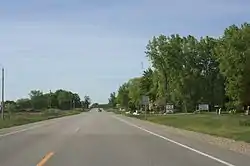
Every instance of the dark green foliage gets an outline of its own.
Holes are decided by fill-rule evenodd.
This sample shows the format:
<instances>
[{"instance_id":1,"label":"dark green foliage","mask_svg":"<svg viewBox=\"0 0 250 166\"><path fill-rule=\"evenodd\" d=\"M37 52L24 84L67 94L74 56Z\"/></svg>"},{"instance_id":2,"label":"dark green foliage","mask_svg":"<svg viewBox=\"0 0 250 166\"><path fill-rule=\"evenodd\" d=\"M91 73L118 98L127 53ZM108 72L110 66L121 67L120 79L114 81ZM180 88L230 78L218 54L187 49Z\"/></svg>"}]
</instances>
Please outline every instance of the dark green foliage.
<instances>
[{"instance_id":1,"label":"dark green foliage","mask_svg":"<svg viewBox=\"0 0 250 166\"><path fill-rule=\"evenodd\" d=\"M108 98L110 107L114 107L112 108L116 107L117 102L116 93L114 92L110 94L110 98L109 99Z\"/></svg>"},{"instance_id":2,"label":"dark green foliage","mask_svg":"<svg viewBox=\"0 0 250 166\"><path fill-rule=\"evenodd\" d=\"M184 112L194 111L199 103L208 103L213 111L215 104L227 109L234 109L241 110L250 104L250 25L246 23L238 27L234 25L226 29L222 37L217 39L209 37L203 37L198 39L191 35L184 37L177 34L169 36L162 35L152 38L146 47L146 55L151 63L152 67L144 71L142 77L132 78L122 85L117 92L117 96L113 95L112 100L116 97L116 101L121 107L137 109L140 105L141 96L146 95L150 97L151 102L161 106L167 103L172 103L177 107Z\"/></svg>"},{"instance_id":3,"label":"dark green foliage","mask_svg":"<svg viewBox=\"0 0 250 166\"><path fill-rule=\"evenodd\" d=\"M16 102L12 101L6 101L5 104L9 107L8 110L25 111L39 111L50 108L66 110L68 110L76 108L82 108L82 105L80 97L77 93L73 93L73 92L60 89L54 92L44 93L42 91L38 90L32 90L29 94L30 98L28 98L18 99ZM90 103L90 98L85 96L85 100L87 107Z\"/></svg>"}]
</instances>

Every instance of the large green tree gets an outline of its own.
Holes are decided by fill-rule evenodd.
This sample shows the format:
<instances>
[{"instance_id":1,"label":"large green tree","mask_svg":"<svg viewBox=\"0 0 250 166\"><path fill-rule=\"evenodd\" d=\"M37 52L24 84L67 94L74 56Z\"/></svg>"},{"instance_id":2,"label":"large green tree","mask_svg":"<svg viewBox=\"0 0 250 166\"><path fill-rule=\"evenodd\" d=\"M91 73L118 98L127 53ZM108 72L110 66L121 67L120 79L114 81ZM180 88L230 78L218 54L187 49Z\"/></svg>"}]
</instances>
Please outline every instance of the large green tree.
<instances>
[{"instance_id":1,"label":"large green tree","mask_svg":"<svg viewBox=\"0 0 250 166\"><path fill-rule=\"evenodd\" d=\"M250 24L245 23L238 27L233 25L226 29L223 36L218 39L207 37L203 37L198 39L190 35L184 37L177 34L168 36L162 35L152 38L146 47L146 55L152 65L152 69L146 69L141 78L132 78L118 89L117 100L120 105L127 108L128 105L135 107L138 106L139 96L144 95L148 95L156 104L160 102L162 106L169 102L173 103L183 111L193 111L199 103L206 103L212 106L218 105L223 106L229 101L228 108L232 106L238 108L244 106L250 105L250 79L249 75L250 71Z\"/></svg>"},{"instance_id":2,"label":"large green tree","mask_svg":"<svg viewBox=\"0 0 250 166\"><path fill-rule=\"evenodd\" d=\"M81 108L81 100L80 96L76 93L71 94L74 95L72 97L73 103L73 107L76 108Z\"/></svg>"},{"instance_id":3,"label":"large green tree","mask_svg":"<svg viewBox=\"0 0 250 166\"><path fill-rule=\"evenodd\" d=\"M128 83L125 83L119 87L117 97L117 101L119 105L120 103L120 106L127 108L128 108L130 98L129 100L129 96Z\"/></svg>"},{"instance_id":4,"label":"large green tree","mask_svg":"<svg viewBox=\"0 0 250 166\"><path fill-rule=\"evenodd\" d=\"M55 93L57 97L58 104L58 108L61 109L65 110L72 109L73 105L73 94L70 92L65 90L59 89L61 90L57 90Z\"/></svg>"},{"instance_id":5,"label":"large green tree","mask_svg":"<svg viewBox=\"0 0 250 166\"><path fill-rule=\"evenodd\" d=\"M128 83L128 95L130 103L130 107L131 106L134 108L139 108L139 106L141 103L141 98L142 94L140 86L141 86L141 79L140 77L138 78L134 78L129 80Z\"/></svg>"},{"instance_id":6,"label":"large green tree","mask_svg":"<svg viewBox=\"0 0 250 166\"><path fill-rule=\"evenodd\" d=\"M29 95L30 97L31 104L34 110L35 109L43 109L48 107L48 98L44 95L42 91L38 90L32 90Z\"/></svg>"},{"instance_id":7,"label":"large green tree","mask_svg":"<svg viewBox=\"0 0 250 166\"><path fill-rule=\"evenodd\" d=\"M154 71L150 68L148 68L148 69L144 71L142 77L141 76L140 87L142 95L144 95L149 96L149 97L151 101L155 101L156 99L156 97L158 89L157 90L158 86L158 80L156 79L157 77L157 72Z\"/></svg>"},{"instance_id":8,"label":"large green tree","mask_svg":"<svg viewBox=\"0 0 250 166\"><path fill-rule=\"evenodd\" d=\"M116 93L114 92L113 91L110 95L109 100L108 98L109 104L111 107L115 107L117 103Z\"/></svg>"},{"instance_id":9,"label":"large green tree","mask_svg":"<svg viewBox=\"0 0 250 166\"><path fill-rule=\"evenodd\" d=\"M226 93L230 100L231 105L235 107L250 105L250 79L249 75L250 71L250 24L245 23L238 27L233 25L226 29L221 39L219 44L216 49L216 54L218 58L220 70L226 80L225 82L226 88Z\"/></svg>"},{"instance_id":10,"label":"large green tree","mask_svg":"<svg viewBox=\"0 0 250 166\"><path fill-rule=\"evenodd\" d=\"M167 95L168 83L168 71L169 67L165 60L166 56L166 44L168 40L166 36L162 35L161 35L157 38L158 37L153 37L153 38L148 44L145 51L146 55L149 59L156 71L158 71L160 76L162 77L159 77L162 86L161 87L161 93L162 97L165 97Z\"/></svg>"},{"instance_id":11,"label":"large green tree","mask_svg":"<svg viewBox=\"0 0 250 166\"><path fill-rule=\"evenodd\" d=\"M218 40L210 37L204 37L206 38L201 38L197 49L198 53L199 77L199 84L196 85L199 89L199 101L202 102L206 102L212 105L218 105L222 106L224 104L225 100L225 94L224 79L219 69L219 64L217 60L216 59L215 49L219 43L218 44Z\"/></svg>"},{"instance_id":12,"label":"large green tree","mask_svg":"<svg viewBox=\"0 0 250 166\"><path fill-rule=\"evenodd\" d=\"M83 97L85 98L84 99L83 104L85 108L89 108L90 104L91 104L91 100L89 96L87 95Z\"/></svg>"},{"instance_id":13,"label":"large green tree","mask_svg":"<svg viewBox=\"0 0 250 166\"><path fill-rule=\"evenodd\" d=\"M31 102L29 98L20 98L22 99L18 99L16 102L17 108L20 110L30 109L32 106Z\"/></svg>"},{"instance_id":14,"label":"large green tree","mask_svg":"<svg viewBox=\"0 0 250 166\"><path fill-rule=\"evenodd\" d=\"M199 102L205 102L211 104L221 104L223 100L223 85L224 81L218 70L218 64L215 59L214 53L214 48L217 44L217 40L208 37L198 40L193 36L182 37L179 35L172 35L168 37L161 35L158 37L154 37L147 46L146 54L155 69L155 73L157 73L154 78L154 86L158 91L156 96L165 100L181 107L183 111L192 111Z\"/></svg>"}]
</instances>

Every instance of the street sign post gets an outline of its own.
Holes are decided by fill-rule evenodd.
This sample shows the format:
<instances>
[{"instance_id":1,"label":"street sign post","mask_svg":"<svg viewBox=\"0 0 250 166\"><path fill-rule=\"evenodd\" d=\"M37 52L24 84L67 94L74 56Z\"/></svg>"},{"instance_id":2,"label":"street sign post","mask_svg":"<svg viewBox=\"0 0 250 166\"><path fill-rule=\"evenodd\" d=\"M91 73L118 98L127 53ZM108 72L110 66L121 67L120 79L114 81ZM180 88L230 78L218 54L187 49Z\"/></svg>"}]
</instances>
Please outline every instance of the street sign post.
<instances>
[{"instance_id":1,"label":"street sign post","mask_svg":"<svg viewBox=\"0 0 250 166\"><path fill-rule=\"evenodd\" d=\"M209 111L209 105L207 104L199 104L198 108L200 112L201 111Z\"/></svg>"},{"instance_id":2,"label":"street sign post","mask_svg":"<svg viewBox=\"0 0 250 166\"><path fill-rule=\"evenodd\" d=\"M144 105L148 105L149 103L149 97L147 96L142 96L142 104Z\"/></svg>"},{"instance_id":3,"label":"street sign post","mask_svg":"<svg viewBox=\"0 0 250 166\"><path fill-rule=\"evenodd\" d=\"M166 113L174 113L174 105L170 103L167 103L166 108Z\"/></svg>"},{"instance_id":4,"label":"street sign post","mask_svg":"<svg viewBox=\"0 0 250 166\"><path fill-rule=\"evenodd\" d=\"M147 114L146 111L147 113L146 106L149 105L149 97L144 95L143 97L142 95L142 101L141 102L143 106L144 104L145 118L146 119L147 118Z\"/></svg>"}]
</instances>

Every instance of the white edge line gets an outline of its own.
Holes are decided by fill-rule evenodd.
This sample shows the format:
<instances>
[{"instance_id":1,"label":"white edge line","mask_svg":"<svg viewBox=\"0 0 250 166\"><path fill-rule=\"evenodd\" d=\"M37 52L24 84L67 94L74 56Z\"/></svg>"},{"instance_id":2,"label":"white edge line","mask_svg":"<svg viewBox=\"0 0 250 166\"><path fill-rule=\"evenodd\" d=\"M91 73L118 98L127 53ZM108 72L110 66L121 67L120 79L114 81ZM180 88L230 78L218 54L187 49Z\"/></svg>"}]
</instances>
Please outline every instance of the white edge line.
<instances>
[{"instance_id":1,"label":"white edge line","mask_svg":"<svg viewBox=\"0 0 250 166\"><path fill-rule=\"evenodd\" d=\"M76 128L75 132L77 132L75 133L79 132L80 128L78 128L80 127Z\"/></svg>"},{"instance_id":2,"label":"white edge line","mask_svg":"<svg viewBox=\"0 0 250 166\"><path fill-rule=\"evenodd\" d=\"M118 120L123 122L129 125L137 128L144 131L149 133L153 135L158 137L175 144L182 147L199 154L201 155L209 158L223 164L227 166L236 166L232 164L215 157L200 151L188 146L175 141L171 139L167 138L163 136L148 130L134 124L123 119L119 118L115 116L112 116Z\"/></svg>"}]
</instances>

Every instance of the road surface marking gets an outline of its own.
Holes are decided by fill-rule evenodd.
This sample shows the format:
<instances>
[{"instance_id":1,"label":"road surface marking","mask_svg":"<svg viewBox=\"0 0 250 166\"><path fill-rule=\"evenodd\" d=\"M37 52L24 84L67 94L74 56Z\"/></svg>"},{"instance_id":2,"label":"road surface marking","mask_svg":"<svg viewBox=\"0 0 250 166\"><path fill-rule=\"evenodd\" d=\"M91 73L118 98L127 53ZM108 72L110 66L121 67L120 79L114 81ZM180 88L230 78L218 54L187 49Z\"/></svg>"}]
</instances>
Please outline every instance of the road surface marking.
<instances>
[{"instance_id":1,"label":"road surface marking","mask_svg":"<svg viewBox=\"0 0 250 166\"><path fill-rule=\"evenodd\" d=\"M112 116L115 118L120 121L125 123L129 125L144 131L158 137L175 144L182 147L199 154L203 156L207 157L218 162L227 166L236 166L232 164L215 157L200 151L186 145L180 143L168 138L153 132L136 125L123 119L119 118L115 116Z\"/></svg>"},{"instance_id":2,"label":"road surface marking","mask_svg":"<svg viewBox=\"0 0 250 166\"><path fill-rule=\"evenodd\" d=\"M9 132L4 134L0 134L0 138L3 137L7 136L12 135L23 132L37 128L52 124L60 122L60 120L65 119L67 120L68 119L78 115L78 114L76 115L68 116L52 119L51 120L51 121L44 124L38 124L34 126L19 130ZM45 123L47 121L45 120L44 120ZM43 122L43 121L39 121L42 122ZM30 123L26 124L27 125ZM17 126L12 126L15 127Z\"/></svg>"},{"instance_id":3,"label":"road surface marking","mask_svg":"<svg viewBox=\"0 0 250 166\"><path fill-rule=\"evenodd\" d=\"M3 134L0 135L0 138L3 137L15 134L30 130L34 129L35 128L41 127L46 125L48 124L40 124L42 125L38 125L23 129L10 132Z\"/></svg>"},{"instance_id":4,"label":"road surface marking","mask_svg":"<svg viewBox=\"0 0 250 166\"><path fill-rule=\"evenodd\" d=\"M78 128L80 127L76 128L75 132L77 132L75 133L79 132L80 128Z\"/></svg>"},{"instance_id":5,"label":"road surface marking","mask_svg":"<svg viewBox=\"0 0 250 166\"><path fill-rule=\"evenodd\" d=\"M44 164L55 154L52 152L48 153L36 166L44 166Z\"/></svg>"}]
</instances>

